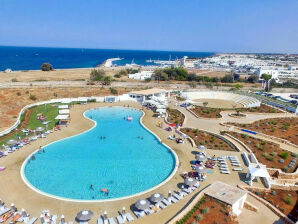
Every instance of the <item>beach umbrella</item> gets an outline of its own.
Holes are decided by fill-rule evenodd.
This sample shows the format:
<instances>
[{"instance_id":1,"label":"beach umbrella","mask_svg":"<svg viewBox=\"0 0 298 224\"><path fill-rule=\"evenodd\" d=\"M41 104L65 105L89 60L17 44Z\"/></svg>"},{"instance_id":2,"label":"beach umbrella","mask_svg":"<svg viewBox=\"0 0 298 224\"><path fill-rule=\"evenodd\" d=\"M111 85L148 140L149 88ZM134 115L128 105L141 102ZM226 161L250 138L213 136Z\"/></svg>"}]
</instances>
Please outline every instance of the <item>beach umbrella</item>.
<instances>
[{"instance_id":1,"label":"beach umbrella","mask_svg":"<svg viewBox=\"0 0 298 224\"><path fill-rule=\"evenodd\" d=\"M199 162L204 162L202 161L206 160L206 156L203 154L196 154L196 160L201 161Z\"/></svg>"},{"instance_id":2,"label":"beach umbrella","mask_svg":"<svg viewBox=\"0 0 298 224\"><path fill-rule=\"evenodd\" d=\"M6 143L9 145L13 145L17 144L17 140L11 139Z\"/></svg>"},{"instance_id":3,"label":"beach umbrella","mask_svg":"<svg viewBox=\"0 0 298 224\"><path fill-rule=\"evenodd\" d=\"M163 200L164 198L163 194L155 193L156 194L152 194L150 197L150 201L154 203L157 203Z\"/></svg>"},{"instance_id":4,"label":"beach umbrella","mask_svg":"<svg viewBox=\"0 0 298 224\"><path fill-rule=\"evenodd\" d=\"M172 193L169 189L168 193L168 197L171 197Z\"/></svg>"},{"instance_id":5,"label":"beach umbrella","mask_svg":"<svg viewBox=\"0 0 298 224\"><path fill-rule=\"evenodd\" d=\"M61 222L59 223L63 223L61 224L66 223L65 221L65 217L62 213L61 218Z\"/></svg>"},{"instance_id":6,"label":"beach umbrella","mask_svg":"<svg viewBox=\"0 0 298 224\"><path fill-rule=\"evenodd\" d=\"M187 178L184 180L184 184L188 186L193 186L197 181L193 178Z\"/></svg>"},{"instance_id":7,"label":"beach umbrella","mask_svg":"<svg viewBox=\"0 0 298 224\"><path fill-rule=\"evenodd\" d=\"M206 150L207 149L206 146L202 145L199 145L197 148L201 150Z\"/></svg>"},{"instance_id":8,"label":"beach umbrella","mask_svg":"<svg viewBox=\"0 0 298 224\"><path fill-rule=\"evenodd\" d=\"M203 166L198 166L200 167L196 167L196 171L201 174L203 174L205 171L205 167Z\"/></svg>"},{"instance_id":9,"label":"beach umbrella","mask_svg":"<svg viewBox=\"0 0 298 224\"><path fill-rule=\"evenodd\" d=\"M17 211L17 209L14 204L15 203L11 203L11 210L16 211Z\"/></svg>"},{"instance_id":10,"label":"beach umbrella","mask_svg":"<svg viewBox=\"0 0 298 224\"><path fill-rule=\"evenodd\" d=\"M149 208L150 204L150 202L146 199L142 199L138 200L135 204L135 207L139 210L144 210Z\"/></svg>"},{"instance_id":11,"label":"beach umbrella","mask_svg":"<svg viewBox=\"0 0 298 224\"><path fill-rule=\"evenodd\" d=\"M103 218L104 220L108 220L107 213L108 212L104 211Z\"/></svg>"},{"instance_id":12,"label":"beach umbrella","mask_svg":"<svg viewBox=\"0 0 298 224\"><path fill-rule=\"evenodd\" d=\"M79 221L86 222L90 220L93 216L94 215L92 211L88 210L83 210L81 211L77 214L76 219Z\"/></svg>"},{"instance_id":13,"label":"beach umbrella","mask_svg":"<svg viewBox=\"0 0 298 224\"><path fill-rule=\"evenodd\" d=\"M37 127L36 130L37 132L41 132L45 129L42 127Z\"/></svg>"}]
</instances>

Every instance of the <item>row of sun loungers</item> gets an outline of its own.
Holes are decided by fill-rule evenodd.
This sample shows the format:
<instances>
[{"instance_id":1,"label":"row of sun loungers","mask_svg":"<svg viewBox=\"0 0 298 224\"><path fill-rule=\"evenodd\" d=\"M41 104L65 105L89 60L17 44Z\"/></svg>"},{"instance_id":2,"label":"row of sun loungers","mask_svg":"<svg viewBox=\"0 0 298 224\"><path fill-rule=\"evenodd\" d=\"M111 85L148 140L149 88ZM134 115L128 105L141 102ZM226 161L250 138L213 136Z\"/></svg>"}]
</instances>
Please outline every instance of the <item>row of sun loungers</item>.
<instances>
[{"instance_id":1,"label":"row of sun loungers","mask_svg":"<svg viewBox=\"0 0 298 224\"><path fill-rule=\"evenodd\" d=\"M24 222L26 224L33 224L35 223L37 219L36 217L30 218L29 217L30 215L23 209L22 208L21 212L17 211L17 210L12 203L11 207L6 207L4 203L1 202L0 207L0 216L2 216L10 212L13 212L13 214L11 218L16 217L16 215L20 215L20 218L16 221L19 222Z\"/></svg>"},{"instance_id":2,"label":"row of sun loungers","mask_svg":"<svg viewBox=\"0 0 298 224\"><path fill-rule=\"evenodd\" d=\"M225 158L223 157L218 157L218 161L220 172L223 174L230 174L230 171L227 163Z\"/></svg>"}]
</instances>

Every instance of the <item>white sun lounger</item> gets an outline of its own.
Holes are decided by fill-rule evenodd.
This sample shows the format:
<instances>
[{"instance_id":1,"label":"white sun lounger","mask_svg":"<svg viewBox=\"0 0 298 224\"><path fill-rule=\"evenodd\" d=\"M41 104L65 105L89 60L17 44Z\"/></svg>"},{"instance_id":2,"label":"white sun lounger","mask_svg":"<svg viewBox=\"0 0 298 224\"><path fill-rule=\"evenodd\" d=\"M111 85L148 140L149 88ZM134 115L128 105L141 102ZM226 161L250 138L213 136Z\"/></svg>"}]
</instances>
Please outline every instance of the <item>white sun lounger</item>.
<instances>
[{"instance_id":1,"label":"white sun lounger","mask_svg":"<svg viewBox=\"0 0 298 224\"><path fill-rule=\"evenodd\" d=\"M97 224L104 224L102 217L101 217L97 220Z\"/></svg>"},{"instance_id":2,"label":"white sun lounger","mask_svg":"<svg viewBox=\"0 0 298 224\"><path fill-rule=\"evenodd\" d=\"M145 216L145 212L144 211L140 211L134 210L133 213L137 216L135 217L140 218L144 216Z\"/></svg>"},{"instance_id":3,"label":"white sun lounger","mask_svg":"<svg viewBox=\"0 0 298 224\"><path fill-rule=\"evenodd\" d=\"M110 224L116 224L116 223L113 217L112 217L108 219L109 223Z\"/></svg>"},{"instance_id":4,"label":"white sun lounger","mask_svg":"<svg viewBox=\"0 0 298 224\"><path fill-rule=\"evenodd\" d=\"M130 222L134 221L134 219L130 213L128 211L125 215L128 222Z\"/></svg>"},{"instance_id":5,"label":"white sun lounger","mask_svg":"<svg viewBox=\"0 0 298 224\"><path fill-rule=\"evenodd\" d=\"M171 205L171 203L168 199L164 198L161 202L165 204L167 206Z\"/></svg>"},{"instance_id":6,"label":"white sun lounger","mask_svg":"<svg viewBox=\"0 0 298 224\"><path fill-rule=\"evenodd\" d=\"M150 215L154 213L154 210L150 209L146 209L143 211L147 214L145 215Z\"/></svg>"},{"instance_id":7,"label":"white sun lounger","mask_svg":"<svg viewBox=\"0 0 298 224\"><path fill-rule=\"evenodd\" d=\"M230 171L226 171L222 170L221 173L224 174L230 174Z\"/></svg>"},{"instance_id":8,"label":"white sun lounger","mask_svg":"<svg viewBox=\"0 0 298 224\"><path fill-rule=\"evenodd\" d=\"M233 168L233 171L243 171L245 169L241 167L242 168Z\"/></svg>"},{"instance_id":9,"label":"white sun lounger","mask_svg":"<svg viewBox=\"0 0 298 224\"><path fill-rule=\"evenodd\" d=\"M0 216L1 216L10 211L11 209L12 208L7 208L1 211L0 212Z\"/></svg>"},{"instance_id":10,"label":"white sun lounger","mask_svg":"<svg viewBox=\"0 0 298 224\"><path fill-rule=\"evenodd\" d=\"M189 188L185 188L182 190L188 194L189 194L193 191Z\"/></svg>"},{"instance_id":11,"label":"white sun lounger","mask_svg":"<svg viewBox=\"0 0 298 224\"><path fill-rule=\"evenodd\" d=\"M173 195L176 199L181 200L182 198L183 197L177 194L178 193L173 193Z\"/></svg>"},{"instance_id":12,"label":"white sun lounger","mask_svg":"<svg viewBox=\"0 0 298 224\"><path fill-rule=\"evenodd\" d=\"M119 224L124 224L125 222L123 219L122 215L118 215L116 218Z\"/></svg>"},{"instance_id":13,"label":"white sun lounger","mask_svg":"<svg viewBox=\"0 0 298 224\"><path fill-rule=\"evenodd\" d=\"M29 221L23 223L29 224L32 224L36 222L37 218L38 217L34 217L29 220Z\"/></svg>"},{"instance_id":14,"label":"white sun lounger","mask_svg":"<svg viewBox=\"0 0 298 224\"><path fill-rule=\"evenodd\" d=\"M176 203L179 202L177 201L181 199L179 199L177 200L175 197L172 196L167 199L172 203Z\"/></svg>"}]
</instances>

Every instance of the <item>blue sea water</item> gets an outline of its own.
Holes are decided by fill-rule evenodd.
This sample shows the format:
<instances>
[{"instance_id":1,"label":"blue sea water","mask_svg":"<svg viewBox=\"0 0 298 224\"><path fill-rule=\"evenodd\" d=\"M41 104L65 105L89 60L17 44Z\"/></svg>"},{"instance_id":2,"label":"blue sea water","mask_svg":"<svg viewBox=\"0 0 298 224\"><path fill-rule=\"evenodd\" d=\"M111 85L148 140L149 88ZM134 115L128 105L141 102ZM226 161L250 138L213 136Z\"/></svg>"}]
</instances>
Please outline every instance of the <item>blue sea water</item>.
<instances>
[{"instance_id":1,"label":"blue sea water","mask_svg":"<svg viewBox=\"0 0 298 224\"><path fill-rule=\"evenodd\" d=\"M215 53L201 52L186 52L156 51L134 50L119 50L97 49L60 48L52 48L30 47L12 47L0 46L0 71L10 68L13 70L39 70L42 63L47 62L51 63L55 69L82 68L95 67L109 58L117 58L115 57L123 58L123 60L114 62L115 64L120 65L130 64L134 59L134 63L141 65L155 65L151 62L145 62L150 59L155 60L168 60L170 55L172 59L181 58L184 56L195 57L205 57L213 55Z\"/></svg>"},{"instance_id":2,"label":"blue sea water","mask_svg":"<svg viewBox=\"0 0 298 224\"><path fill-rule=\"evenodd\" d=\"M66 198L84 200L93 200L117 198L132 195L149 189L159 184L169 177L175 167L176 162L174 154L165 146L159 142L153 134L149 132L141 125L140 120L142 112L138 110L120 107L105 107L87 111L85 115L97 122L97 126L93 129L80 135L51 144L45 147L45 152L35 154L36 159L28 162L25 167L25 175L28 181L38 189L49 194ZM104 187L111 191L108 196L100 191ZM133 117L133 121L128 121L123 119L129 115ZM90 184L94 185L94 190L90 189ZM100 136L105 136L105 139L101 139ZM140 136L144 138L137 138Z\"/></svg>"}]
</instances>

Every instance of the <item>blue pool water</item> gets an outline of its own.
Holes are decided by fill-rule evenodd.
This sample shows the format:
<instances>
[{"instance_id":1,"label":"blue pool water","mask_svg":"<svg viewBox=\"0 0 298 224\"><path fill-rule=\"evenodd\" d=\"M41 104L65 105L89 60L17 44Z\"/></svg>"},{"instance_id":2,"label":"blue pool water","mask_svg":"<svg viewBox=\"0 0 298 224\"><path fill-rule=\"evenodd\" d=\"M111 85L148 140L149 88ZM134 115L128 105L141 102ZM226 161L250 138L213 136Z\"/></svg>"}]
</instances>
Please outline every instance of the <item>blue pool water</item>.
<instances>
[{"instance_id":1,"label":"blue pool water","mask_svg":"<svg viewBox=\"0 0 298 224\"><path fill-rule=\"evenodd\" d=\"M97 126L91 130L79 135L60 141L56 142L45 147L45 152L35 154L36 160L31 160L26 164L24 172L27 179L34 187L46 193L57 196L71 199L88 200L96 200L118 198L132 195L149 189L159 184L169 177L175 167L176 162L174 154L165 146L158 141L155 136L146 130L140 123L141 111L133 109L120 107L105 107L87 111L85 115L93 120L97 121ZM110 190L109 196L101 192L102 187ZM132 123L123 118L129 115L133 117ZM95 190L90 189L90 184L94 185ZM105 136L105 139L101 139L100 136ZM139 135L144 138L138 138Z\"/></svg>"}]
</instances>

